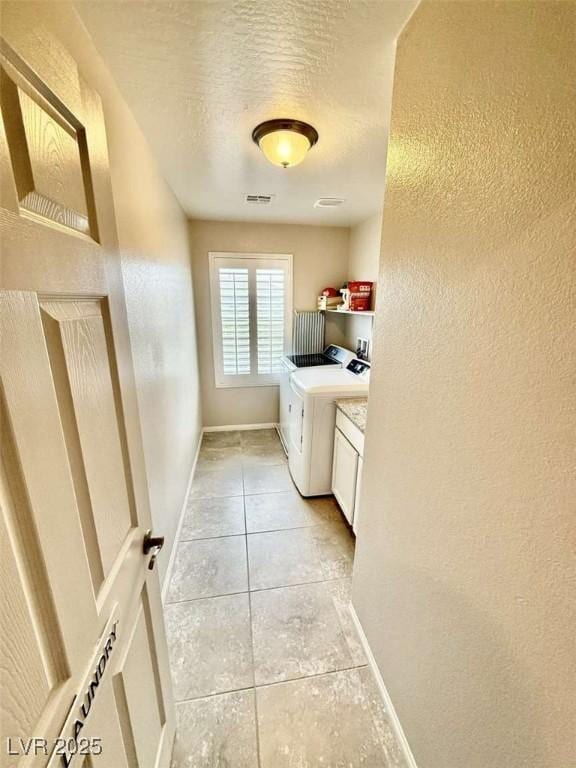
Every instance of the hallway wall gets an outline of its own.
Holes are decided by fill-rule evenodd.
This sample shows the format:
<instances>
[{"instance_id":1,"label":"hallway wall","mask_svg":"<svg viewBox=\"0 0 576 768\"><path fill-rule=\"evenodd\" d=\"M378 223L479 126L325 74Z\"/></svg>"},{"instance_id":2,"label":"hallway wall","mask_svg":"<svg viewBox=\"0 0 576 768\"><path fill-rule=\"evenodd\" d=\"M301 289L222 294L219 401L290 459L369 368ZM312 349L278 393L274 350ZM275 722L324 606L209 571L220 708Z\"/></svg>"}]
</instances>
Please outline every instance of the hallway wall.
<instances>
[{"instance_id":1,"label":"hallway wall","mask_svg":"<svg viewBox=\"0 0 576 768\"><path fill-rule=\"evenodd\" d=\"M195 330L194 303L186 217L161 175L147 143L70 2L2 3L3 18L10 12L10 24L19 26L35 45L35 30L47 29L61 42L78 64L84 78L100 95L104 110L115 208L144 451L154 531L166 537L166 545L158 562L161 580L165 573L174 539L201 430L201 418Z\"/></svg>"},{"instance_id":2,"label":"hallway wall","mask_svg":"<svg viewBox=\"0 0 576 768\"><path fill-rule=\"evenodd\" d=\"M333 227L212 221L190 221L190 235L194 281L197 299L196 318L198 329L200 370L204 421L205 426L216 426L240 424L275 423L279 420L279 387L215 388L210 299L209 264L209 251L268 253L293 253L293 309L309 310L316 308L317 297L322 289L329 285L339 288L347 279L349 228ZM339 324L328 318L325 335L328 342L343 343L344 339Z\"/></svg>"},{"instance_id":3,"label":"hallway wall","mask_svg":"<svg viewBox=\"0 0 576 768\"><path fill-rule=\"evenodd\" d=\"M350 229L350 237L348 271L348 280L365 280L373 282L372 308L374 309L376 302L382 226L382 214L380 213L357 224ZM371 350L373 331L373 321L371 317L363 317L359 315L352 315L340 318L336 316L337 322L341 324L345 338L344 345L355 351L358 337L369 339Z\"/></svg>"},{"instance_id":4,"label":"hallway wall","mask_svg":"<svg viewBox=\"0 0 576 768\"><path fill-rule=\"evenodd\" d=\"M124 112L123 105L110 106L107 112L110 160L128 315L133 352L153 520L156 532L166 537L168 547L158 560L161 582L166 571L178 524L196 451L201 435L202 421L195 318L187 219L159 171L147 145L129 114L123 122L116 110Z\"/></svg>"},{"instance_id":5,"label":"hallway wall","mask_svg":"<svg viewBox=\"0 0 576 768\"><path fill-rule=\"evenodd\" d=\"M576 5L572 2L431 2L423 1L405 30L398 44L379 282L379 299L365 457L363 508L354 573L353 601L419 768L568 768L576 756L576 702L574 695L575 497L576 365L574 348L576 221L576 57Z\"/></svg>"}]
</instances>

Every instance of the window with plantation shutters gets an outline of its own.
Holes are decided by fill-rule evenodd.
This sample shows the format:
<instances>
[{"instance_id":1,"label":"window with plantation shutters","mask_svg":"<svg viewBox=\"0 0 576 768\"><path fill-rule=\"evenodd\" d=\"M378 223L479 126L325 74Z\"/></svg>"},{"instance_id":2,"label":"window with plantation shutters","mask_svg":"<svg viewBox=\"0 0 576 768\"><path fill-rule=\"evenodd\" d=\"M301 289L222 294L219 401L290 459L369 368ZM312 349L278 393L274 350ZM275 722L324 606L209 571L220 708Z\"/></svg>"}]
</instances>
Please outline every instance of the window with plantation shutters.
<instances>
[{"instance_id":1,"label":"window with plantation shutters","mask_svg":"<svg viewBox=\"0 0 576 768\"><path fill-rule=\"evenodd\" d=\"M292 307L292 255L210 253L210 266L215 374L216 387L235 387L277 384L282 359L290 339Z\"/></svg>"},{"instance_id":2,"label":"window with plantation shutters","mask_svg":"<svg viewBox=\"0 0 576 768\"><path fill-rule=\"evenodd\" d=\"M249 289L248 270L244 268L232 268L220 267L218 271L220 308L222 360L223 375L245 375L250 373L250 339L249 316Z\"/></svg>"},{"instance_id":3,"label":"window with plantation shutters","mask_svg":"<svg viewBox=\"0 0 576 768\"><path fill-rule=\"evenodd\" d=\"M257 358L258 374L273 374L279 372L284 349L285 329L286 320L285 315L285 274L283 269L273 268L264 269L256 268L257 349Z\"/></svg>"}]
</instances>

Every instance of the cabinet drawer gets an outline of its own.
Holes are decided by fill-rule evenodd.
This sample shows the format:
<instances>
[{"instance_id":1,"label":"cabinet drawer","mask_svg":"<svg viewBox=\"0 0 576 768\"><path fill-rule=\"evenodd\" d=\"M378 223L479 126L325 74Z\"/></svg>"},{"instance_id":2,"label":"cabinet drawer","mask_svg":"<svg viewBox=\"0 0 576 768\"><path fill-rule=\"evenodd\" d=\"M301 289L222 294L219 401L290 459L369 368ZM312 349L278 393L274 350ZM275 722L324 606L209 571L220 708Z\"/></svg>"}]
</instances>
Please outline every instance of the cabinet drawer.
<instances>
[{"instance_id":1,"label":"cabinet drawer","mask_svg":"<svg viewBox=\"0 0 576 768\"><path fill-rule=\"evenodd\" d=\"M345 436L354 447L360 456L363 456L364 442L364 433L341 411L337 408L336 417L336 426Z\"/></svg>"}]
</instances>

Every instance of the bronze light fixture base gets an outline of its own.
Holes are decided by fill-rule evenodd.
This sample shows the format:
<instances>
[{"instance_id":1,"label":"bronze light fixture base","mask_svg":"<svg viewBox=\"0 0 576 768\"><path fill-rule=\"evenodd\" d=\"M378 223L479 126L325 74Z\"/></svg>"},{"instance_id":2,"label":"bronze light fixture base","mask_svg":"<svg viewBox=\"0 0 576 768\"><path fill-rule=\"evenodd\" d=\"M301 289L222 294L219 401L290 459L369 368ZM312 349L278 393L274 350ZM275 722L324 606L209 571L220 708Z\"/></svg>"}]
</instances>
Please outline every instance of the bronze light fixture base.
<instances>
[{"instance_id":1,"label":"bronze light fixture base","mask_svg":"<svg viewBox=\"0 0 576 768\"><path fill-rule=\"evenodd\" d=\"M299 120L283 118L284 119L274 119L263 122L256 126L252 132L252 140L258 145L263 137L271 133L282 130L290 131L301 134L307 138L312 148L318 141L319 135L315 128L309 124Z\"/></svg>"}]
</instances>

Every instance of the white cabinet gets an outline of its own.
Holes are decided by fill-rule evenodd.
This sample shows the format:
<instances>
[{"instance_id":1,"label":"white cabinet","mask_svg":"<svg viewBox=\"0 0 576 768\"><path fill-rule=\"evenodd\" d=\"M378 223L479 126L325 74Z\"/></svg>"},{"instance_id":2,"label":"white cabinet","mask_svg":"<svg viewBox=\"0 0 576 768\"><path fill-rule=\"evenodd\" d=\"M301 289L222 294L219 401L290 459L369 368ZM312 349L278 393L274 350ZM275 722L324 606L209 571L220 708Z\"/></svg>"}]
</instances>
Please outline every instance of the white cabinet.
<instances>
[{"instance_id":1,"label":"white cabinet","mask_svg":"<svg viewBox=\"0 0 576 768\"><path fill-rule=\"evenodd\" d=\"M357 473L359 456L356 450L337 427L335 431L332 486L332 490L343 512L349 523L353 525L354 509L356 495Z\"/></svg>"},{"instance_id":2,"label":"white cabinet","mask_svg":"<svg viewBox=\"0 0 576 768\"><path fill-rule=\"evenodd\" d=\"M332 481L332 491L346 518L356 534L358 529L358 522L360 515L364 441L364 433L343 413L338 409L336 417L336 424L334 440L334 451Z\"/></svg>"},{"instance_id":3,"label":"white cabinet","mask_svg":"<svg viewBox=\"0 0 576 768\"><path fill-rule=\"evenodd\" d=\"M363 458L359 455L358 462L357 473L356 488L353 519L352 524L353 530L356 535L358 534L358 523L360 518L361 508L362 473L363 469Z\"/></svg>"}]
</instances>

